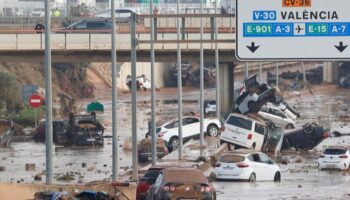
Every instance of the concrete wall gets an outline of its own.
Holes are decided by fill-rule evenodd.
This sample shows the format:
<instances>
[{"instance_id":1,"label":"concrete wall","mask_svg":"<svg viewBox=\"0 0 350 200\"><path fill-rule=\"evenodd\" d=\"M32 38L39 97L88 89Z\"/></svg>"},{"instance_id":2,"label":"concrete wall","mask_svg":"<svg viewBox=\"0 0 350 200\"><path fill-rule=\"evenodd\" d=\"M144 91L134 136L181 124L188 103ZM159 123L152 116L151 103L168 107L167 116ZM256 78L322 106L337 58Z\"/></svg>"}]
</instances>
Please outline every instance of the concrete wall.
<instances>
[{"instance_id":1,"label":"concrete wall","mask_svg":"<svg viewBox=\"0 0 350 200\"><path fill-rule=\"evenodd\" d=\"M323 80L324 82L333 83L338 80L339 80L339 63L337 62L324 62L323 67Z\"/></svg>"},{"instance_id":2,"label":"concrete wall","mask_svg":"<svg viewBox=\"0 0 350 200\"><path fill-rule=\"evenodd\" d=\"M155 80L156 88L161 88L165 86L165 78L166 73L171 65L170 63L155 63ZM131 75L131 63L126 62L128 63L123 63L120 67L120 71L119 71L117 80L118 88L124 89L128 89L128 87L126 84L126 79L127 75ZM139 75L145 74L147 79L150 80L151 78L151 64L147 62L138 62L137 65L137 69L136 76L141 76Z\"/></svg>"},{"instance_id":3,"label":"concrete wall","mask_svg":"<svg viewBox=\"0 0 350 200\"><path fill-rule=\"evenodd\" d=\"M222 117L226 118L227 115L231 113L232 108L233 104L233 92L234 86L233 88L234 79L233 68L233 63L228 63L226 64L221 64L219 69L220 71L220 82L219 80L220 88L220 92L219 90L220 98L220 112Z\"/></svg>"}]
</instances>

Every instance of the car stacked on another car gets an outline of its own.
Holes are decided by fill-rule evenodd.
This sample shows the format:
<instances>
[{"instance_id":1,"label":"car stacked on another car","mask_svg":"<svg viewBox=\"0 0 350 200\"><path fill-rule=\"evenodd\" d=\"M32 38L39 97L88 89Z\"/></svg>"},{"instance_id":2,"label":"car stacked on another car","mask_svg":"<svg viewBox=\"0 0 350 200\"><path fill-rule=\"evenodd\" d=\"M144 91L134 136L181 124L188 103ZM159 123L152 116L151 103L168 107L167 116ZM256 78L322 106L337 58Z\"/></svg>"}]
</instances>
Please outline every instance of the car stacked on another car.
<instances>
[{"instance_id":1,"label":"car stacked on another car","mask_svg":"<svg viewBox=\"0 0 350 200\"><path fill-rule=\"evenodd\" d=\"M236 113L231 113L228 117L222 129L222 132L220 138L220 143L226 143L235 145L235 147L241 147L250 149L261 150L264 143L265 135L267 135L268 128L266 124L263 120L249 116Z\"/></svg>"},{"instance_id":2,"label":"car stacked on another car","mask_svg":"<svg viewBox=\"0 0 350 200\"><path fill-rule=\"evenodd\" d=\"M216 195L214 189L210 184L204 174L200 170L192 168L168 168L161 171L156 180L154 184L149 189L147 193L147 199L162 200L192 199L211 200L216 200Z\"/></svg>"},{"instance_id":3,"label":"car stacked on another car","mask_svg":"<svg viewBox=\"0 0 350 200\"><path fill-rule=\"evenodd\" d=\"M167 145L171 151L178 148L178 120L174 119L163 124L159 127L156 128L156 132L159 137L166 141ZM183 124L182 131L184 141L185 141L198 136L200 133L200 119L195 116L184 116L183 120ZM218 136L220 133L221 123L218 119L214 118L204 118L204 129L207 135L214 137ZM150 138L150 132L146 133L146 138Z\"/></svg>"},{"instance_id":4,"label":"car stacked on another car","mask_svg":"<svg viewBox=\"0 0 350 200\"><path fill-rule=\"evenodd\" d=\"M244 180L251 182L260 181L273 181L277 182L281 181L281 172L279 166L275 164L273 160L263 153L249 150L240 149L235 151L223 154L215 165L214 174L215 172L216 179Z\"/></svg>"},{"instance_id":5,"label":"car stacked on another car","mask_svg":"<svg viewBox=\"0 0 350 200\"><path fill-rule=\"evenodd\" d=\"M266 119L270 120L277 126L288 129L293 129L295 126L295 121L287 116L285 113L278 108L272 105L265 105L267 106L263 106L258 113L260 115Z\"/></svg>"},{"instance_id":6,"label":"car stacked on another car","mask_svg":"<svg viewBox=\"0 0 350 200\"><path fill-rule=\"evenodd\" d=\"M325 149L320 157L319 156L318 163L318 168L321 169L335 169L346 170L350 169L350 147L340 146L330 146Z\"/></svg>"}]
</instances>

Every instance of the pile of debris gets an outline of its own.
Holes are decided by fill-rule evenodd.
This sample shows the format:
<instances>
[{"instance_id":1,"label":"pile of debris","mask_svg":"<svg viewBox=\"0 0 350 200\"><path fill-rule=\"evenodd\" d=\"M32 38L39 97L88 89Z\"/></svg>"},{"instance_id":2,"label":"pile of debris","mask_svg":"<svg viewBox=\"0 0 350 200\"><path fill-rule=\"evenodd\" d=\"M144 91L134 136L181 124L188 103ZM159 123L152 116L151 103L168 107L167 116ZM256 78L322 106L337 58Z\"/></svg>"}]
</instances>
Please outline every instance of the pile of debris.
<instances>
[{"instance_id":1,"label":"pile of debris","mask_svg":"<svg viewBox=\"0 0 350 200\"><path fill-rule=\"evenodd\" d=\"M265 84L261 84L256 80L256 75L252 75L244 81L244 87L240 95L235 102L233 113L236 118L240 118L244 121L245 120L258 121L264 124L264 126L267 131L263 131L264 137L262 148L257 150L274 153L278 152L282 149L286 149L293 148L297 150L301 149L304 150L312 149L329 136L329 131L325 128L314 123L307 123L300 127L295 127L295 120L300 117L300 113L286 102L277 88L273 88ZM228 141L226 136L222 141L234 144L239 144L234 141ZM257 131L257 127L254 128L252 132ZM239 123L233 126L240 126ZM281 125L281 129L277 127ZM241 140L238 137L237 140Z\"/></svg>"}]
</instances>

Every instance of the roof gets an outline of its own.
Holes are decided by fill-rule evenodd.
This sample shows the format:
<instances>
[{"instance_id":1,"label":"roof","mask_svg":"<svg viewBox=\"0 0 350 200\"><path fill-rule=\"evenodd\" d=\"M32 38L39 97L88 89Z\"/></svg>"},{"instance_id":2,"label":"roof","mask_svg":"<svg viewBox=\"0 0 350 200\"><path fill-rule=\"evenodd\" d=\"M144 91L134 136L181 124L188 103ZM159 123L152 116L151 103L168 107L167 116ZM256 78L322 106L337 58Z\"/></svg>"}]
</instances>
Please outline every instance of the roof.
<instances>
[{"instance_id":1,"label":"roof","mask_svg":"<svg viewBox=\"0 0 350 200\"><path fill-rule=\"evenodd\" d=\"M165 182L178 183L208 183L208 181L203 172L197 169L191 168L168 168L164 170L163 169L163 173Z\"/></svg>"}]
</instances>

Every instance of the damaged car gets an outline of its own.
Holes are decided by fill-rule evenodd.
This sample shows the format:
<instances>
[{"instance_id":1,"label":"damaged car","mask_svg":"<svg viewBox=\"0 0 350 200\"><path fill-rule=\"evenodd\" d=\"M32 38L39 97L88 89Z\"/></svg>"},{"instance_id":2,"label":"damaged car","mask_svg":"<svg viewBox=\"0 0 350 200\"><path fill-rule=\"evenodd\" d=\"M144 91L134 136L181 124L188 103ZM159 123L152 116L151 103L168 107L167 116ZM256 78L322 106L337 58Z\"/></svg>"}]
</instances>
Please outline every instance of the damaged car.
<instances>
[{"instance_id":1,"label":"damaged car","mask_svg":"<svg viewBox=\"0 0 350 200\"><path fill-rule=\"evenodd\" d=\"M104 127L97 120L95 115L75 115L71 114L70 116L69 123L70 124L68 132L69 132L70 143L76 145L95 145L102 146L103 144L103 139Z\"/></svg>"},{"instance_id":2,"label":"damaged car","mask_svg":"<svg viewBox=\"0 0 350 200\"><path fill-rule=\"evenodd\" d=\"M170 151L177 149L179 141L178 140L178 120L174 119L167 122L156 128L156 132L157 136L165 140ZM182 124L183 125L182 130L183 138L185 142L192 138L199 136L200 132L200 121L199 117L193 116L184 116ZM217 137L220 133L221 127L221 123L218 119L214 118L204 118L204 130L208 136ZM146 138L150 138L150 132L146 133Z\"/></svg>"},{"instance_id":3,"label":"damaged car","mask_svg":"<svg viewBox=\"0 0 350 200\"><path fill-rule=\"evenodd\" d=\"M205 176L202 171L192 168L169 168L161 171L157 178L155 182L148 191L147 195L147 199L160 199L164 200L177 199L193 199L212 200L216 200L216 194L214 189Z\"/></svg>"},{"instance_id":4,"label":"damaged car","mask_svg":"<svg viewBox=\"0 0 350 200\"><path fill-rule=\"evenodd\" d=\"M144 163L150 161L148 160L152 159L152 143L151 138L146 138L142 140L141 140L137 147L138 153L138 159L140 163ZM157 138L156 143L156 151L157 157L158 159L162 158L167 155L169 154L168 148L165 141L163 139L159 138Z\"/></svg>"},{"instance_id":5,"label":"damaged car","mask_svg":"<svg viewBox=\"0 0 350 200\"><path fill-rule=\"evenodd\" d=\"M268 119L270 120L277 126L288 129L293 129L295 126L295 121L287 116L285 113L278 108L272 105L265 105L267 106L263 106L258 113L260 115L266 119Z\"/></svg>"},{"instance_id":6,"label":"damaged car","mask_svg":"<svg viewBox=\"0 0 350 200\"><path fill-rule=\"evenodd\" d=\"M235 148L245 148L255 150L268 152L275 153L279 152L282 144L283 136L283 132L281 128L275 126L271 121L262 119L258 116L250 115L243 115L236 113L230 114L222 128L222 132L220 138L220 144L226 143L231 144L235 146Z\"/></svg>"},{"instance_id":7,"label":"damaged car","mask_svg":"<svg viewBox=\"0 0 350 200\"><path fill-rule=\"evenodd\" d=\"M255 113L256 113L260 110L262 106L269 102L275 102L276 100L276 93L274 89L270 87L265 84L259 84L259 83L256 78L256 73L245 80L244 81L244 88L240 96L236 99L235 104L235 111L242 114Z\"/></svg>"},{"instance_id":8,"label":"damaged car","mask_svg":"<svg viewBox=\"0 0 350 200\"><path fill-rule=\"evenodd\" d=\"M300 127L298 127L294 129L290 130L286 130L284 133L284 137L282 147L282 149L286 149L293 148L297 150L307 150L311 149L315 147L322 142L322 141L330 136L329 130L325 129L324 127L320 126L315 123L308 123Z\"/></svg>"},{"instance_id":9,"label":"damaged car","mask_svg":"<svg viewBox=\"0 0 350 200\"><path fill-rule=\"evenodd\" d=\"M143 90L147 91L146 90L151 88L151 82L147 79L145 75L144 74L140 76L136 76L136 84L137 90ZM130 91L132 88L132 79L130 75L127 75L126 80L126 84L128 87Z\"/></svg>"}]
</instances>

